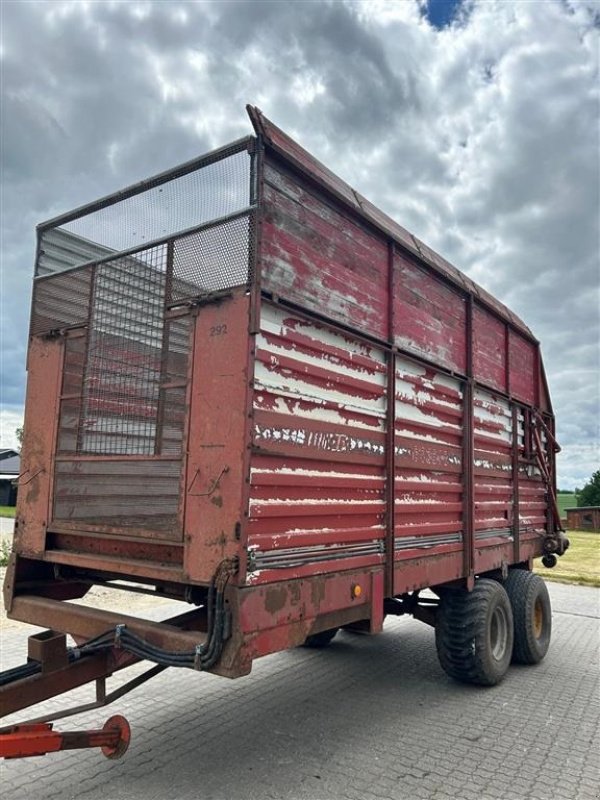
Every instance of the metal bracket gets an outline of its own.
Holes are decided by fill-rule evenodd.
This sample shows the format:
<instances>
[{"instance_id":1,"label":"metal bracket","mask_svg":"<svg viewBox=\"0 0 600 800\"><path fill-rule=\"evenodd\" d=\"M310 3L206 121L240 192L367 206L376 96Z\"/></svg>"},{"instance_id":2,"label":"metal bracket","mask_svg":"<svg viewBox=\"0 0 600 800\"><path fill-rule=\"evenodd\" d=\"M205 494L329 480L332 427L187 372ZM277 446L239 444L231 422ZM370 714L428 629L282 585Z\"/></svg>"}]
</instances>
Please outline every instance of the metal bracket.
<instances>
[{"instance_id":1,"label":"metal bracket","mask_svg":"<svg viewBox=\"0 0 600 800\"><path fill-rule=\"evenodd\" d=\"M229 466L224 466L219 475L209 483L209 487L208 491L200 493L194 492L190 492L193 486L200 473L199 467L195 472L191 482L187 490L188 495L198 497L206 497L212 495L219 487L222 477L229 472Z\"/></svg>"},{"instance_id":2,"label":"metal bracket","mask_svg":"<svg viewBox=\"0 0 600 800\"><path fill-rule=\"evenodd\" d=\"M45 467L40 467L37 471L32 474L27 480L21 483L20 479L31 471L28 469L23 472L16 478L14 482L20 487L25 486L31 482L37 476L45 471Z\"/></svg>"}]
</instances>

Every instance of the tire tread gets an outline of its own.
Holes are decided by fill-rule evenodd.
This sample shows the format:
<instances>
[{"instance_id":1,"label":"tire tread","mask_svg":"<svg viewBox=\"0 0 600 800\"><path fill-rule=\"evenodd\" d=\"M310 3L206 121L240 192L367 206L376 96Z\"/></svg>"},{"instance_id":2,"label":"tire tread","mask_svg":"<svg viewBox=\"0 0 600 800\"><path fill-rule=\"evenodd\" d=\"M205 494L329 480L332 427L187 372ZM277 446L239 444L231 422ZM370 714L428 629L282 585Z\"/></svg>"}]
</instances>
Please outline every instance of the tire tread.
<instances>
[{"instance_id":1,"label":"tire tread","mask_svg":"<svg viewBox=\"0 0 600 800\"><path fill-rule=\"evenodd\" d=\"M470 593L465 590L450 591L445 595L438 614L438 622L436 626L436 645L440 662L445 672L453 678L462 682L488 686L498 683L504 674L491 674L481 655L485 647L483 639L487 634L487 625L486 621L490 605L504 589L495 581L487 579L479 579ZM508 599L506 598L510 624L512 627L512 616Z\"/></svg>"},{"instance_id":2,"label":"tire tread","mask_svg":"<svg viewBox=\"0 0 600 800\"><path fill-rule=\"evenodd\" d=\"M301 646L314 649L320 649L328 646L339 631L338 627L326 630L325 630L318 633L309 635Z\"/></svg>"},{"instance_id":3,"label":"tire tread","mask_svg":"<svg viewBox=\"0 0 600 800\"><path fill-rule=\"evenodd\" d=\"M545 583L541 577L523 569L512 569L503 583L508 595L513 609L514 633L513 662L520 664L529 665L538 663L544 658L549 646L551 631L551 611L549 597ZM533 610L531 606L539 594L542 598L546 615L547 635L541 645L535 637L533 629Z\"/></svg>"}]
</instances>

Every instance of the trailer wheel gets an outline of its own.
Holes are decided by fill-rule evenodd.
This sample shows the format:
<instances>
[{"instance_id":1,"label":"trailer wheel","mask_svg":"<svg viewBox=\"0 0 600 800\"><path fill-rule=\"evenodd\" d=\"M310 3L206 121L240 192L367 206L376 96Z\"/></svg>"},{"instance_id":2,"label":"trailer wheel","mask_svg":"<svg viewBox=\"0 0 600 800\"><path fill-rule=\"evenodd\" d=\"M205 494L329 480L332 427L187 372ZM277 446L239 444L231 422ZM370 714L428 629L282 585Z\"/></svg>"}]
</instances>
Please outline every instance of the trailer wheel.
<instances>
[{"instance_id":1,"label":"trailer wheel","mask_svg":"<svg viewBox=\"0 0 600 800\"><path fill-rule=\"evenodd\" d=\"M471 592L461 590L444 593L437 615L435 631L436 635L436 646L441 666L449 676L462 682L488 686L495 685L501 681L507 672L512 656L514 634L512 609L506 590L497 580L479 579Z\"/></svg>"},{"instance_id":2,"label":"trailer wheel","mask_svg":"<svg viewBox=\"0 0 600 800\"><path fill-rule=\"evenodd\" d=\"M316 649L323 648L329 645L338 632L340 628L333 628L314 634L308 636L302 646Z\"/></svg>"},{"instance_id":3,"label":"trailer wheel","mask_svg":"<svg viewBox=\"0 0 600 800\"><path fill-rule=\"evenodd\" d=\"M521 664L537 664L546 656L550 643L552 625L550 597L544 580L539 576L523 569L515 569L510 571L504 584L512 606L514 625L514 637L513 662Z\"/></svg>"}]
</instances>

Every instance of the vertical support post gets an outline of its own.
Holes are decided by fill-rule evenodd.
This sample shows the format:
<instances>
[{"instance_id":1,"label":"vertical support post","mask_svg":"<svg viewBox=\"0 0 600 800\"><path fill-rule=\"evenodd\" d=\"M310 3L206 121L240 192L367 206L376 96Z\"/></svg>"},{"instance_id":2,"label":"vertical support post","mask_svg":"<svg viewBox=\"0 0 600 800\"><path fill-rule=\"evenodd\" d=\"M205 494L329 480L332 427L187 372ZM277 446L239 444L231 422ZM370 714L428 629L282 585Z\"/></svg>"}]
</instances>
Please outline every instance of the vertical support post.
<instances>
[{"instance_id":1,"label":"vertical support post","mask_svg":"<svg viewBox=\"0 0 600 800\"><path fill-rule=\"evenodd\" d=\"M466 312L466 354L467 378L464 386L463 401L463 534L464 574L467 580L467 585L470 590L474 584L475 554L474 527L474 445L473 420L473 296L468 294Z\"/></svg>"},{"instance_id":2,"label":"vertical support post","mask_svg":"<svg viewBox=\"0 0 600 800\"><path fill-rule=\"evenodd\" d=\"M254 151L251 155L250 195L251 203L257 205L250 219L252 226L251 236L252 256L249 261L249 266L252 271L252 275L250 287L251 295L249 333L254 334L260 331L261 281L262 266L261 261L264 203L264 162L265 158L264 143L261 135L258 135L255 141Z\"/></svg>"},{"instance_id":3,"label":"vertical support post","mask_svg":"<svg viewBox=\"0 0 600 800\"><path fill-rule=\"evenodd\" d=\"M182 439L181 482L181 487L178 505L178 518L181 531L183 537L187 508L187 484L189 461L191 455L198 443L191 441L190 433L191 427L191 418L193 411L193 398L194 376L197 370L196 359L200 360L200 355L196 348L196 328L199 310L195 308L190 314L188 336L188 358L186 374L186 410Z\"/></svg>"},{"instance_id":4,"label":"vertical support post","mask_svg":"<svg viewBox=\"0 0 600 800\"><path fill-rule=\"evenodd\" d=\"M24 429L25 433L21 462L21 468L27 476L19 486L16 513L18 527L15 537L18 552L25 552L29 557L44 553L46 532L52 511L53 499L53 466L55 458L64 354L64 337L46 338L34 336L30 341L28 352L28 371Z\"/></svg>"},{"instance_id":5,"label":"vertical support post","mask_svg":"<svg viewBox=\"0 0 600 800\"><path fill-rule=\"evenodd\" d=\"M535 347L535 366L534 373L535 377L534 394L534 402L536 409L540 410L541 386L541 363L540 346L538 343Z\"/></svg>"},{"instance_id":6,"label":"vertical support post","mask_svg":"<svg viewBox=\"0 0 600 800\"><path fill-rule=\"evenodd\" d=\"M558 530L563 530L562 521L560 517L560 511L557 502L557 481L556 456L560 449L556 443L556 431L555 420L553 416L549 416L546 421L553 438L555 446L550 443L550 452L549 456L551 475L551 483L554 505L557 511L558 523Z\"/></svg>"},{"instance_id":7,"label":"vertical support post","mask_svg":"<svg viewBox=\"0 0 600 800\"><path fill-rule=\"evenodd\" d=\"M393 241L388 241L388 338L390 347L388 351L387 388L386 475L386 504L387 510L385 548L385 569L384 596L389 597L394 596L395 529L395 486L396 458L395 454L396 358L394 347L394 259L395 249Z\"/></svg>"},{"instance_id":8,"label":"vertical support post","mask_svg":"<svg viewBox=\"0 0 600 800\"><path fill-rule=\"evenodd\" d=\"M520 498L519 491L519 431L518 422L519 418L517 406L513 404L512 409L512 480L513 502L513 517L512 522L513 544L513 563L520 563L521 559L520 554L520 515L519 502Z\"/></svg>"},{"instance_id":9,"label":"vertical support post","mask_svg":"<svg viewBox=\"0 0 600 800\"><path fill-rule=\"evenodd\" d=\"M531 460L533 451L532 428L532 415L530 409L528 408L523 410L524 416L524 456L526 460Z\"/></svg>"},{"instance_id":10,"label":"vertical support post","mask_svg":"<svg viewBox=\"0 0 600 800\"><path fill-rule=\"evenodd\" d=\"M183 566L185 579L190 582L209 583L222 560L238 556L240 551L239 523L249 465L242 452L248 432L247 406L248 394L248 325L250 300L244 287L239 287L225 303L203 305L196 319L195 329L193 382L188 435L191 446L188 454L185 484L184 556ZM234 580L242 580L245 574L240 570ZM216 329L224 332L214 335Z\"/></svg>"},{"instance_id":11,"label":"vertical support post","mask_svg":"<svg viewBox=\"0 0 600 800\"><path fill-rule=\"evenodd\" d=\"M386 595L385 586L385 579L380 572L371 572L371 612L370 625L369 629L371 633L376 633L381 632L385 616L384 611L384 599Z\"/></svg>"},{"instance_id":12,"label":"vertical support post","mask_svg":"<svg viewBox=\"0 0 600 800\"><path fill-rule=\"evenodd\" d=\"M92 337L94 318L94 304L96 292L96 284L98 272L98 265L94 264L90 269L90 287L88 299L85 350L84 360L81 371L80 395L77 421L75 450L78 455L82 452L83 440L83 430L84 408L86 401L85 391L86 383L86 376L89 364L90 356L90 349L92 345Z\"/></svg>"},{"instance_id":13,"label":"vertical support post","mask_svg":"<svg viewBox=\"0 0 600 800\"><path fill-rule=\"evenodd\" d=\"M162 330L160 364L160 377L159 381L155 439L154 444L154 454L159 456L162 452L162 439L164 424L165 402L165 391L164 386L168 379L169 322L167 316L171 300L173 276L174 252L174 240L167 242L166 255L165 283L163 301Z\"/></svg>"},{"instance_id":14,"label":"vertical support post","mask_svg":"<svg viewBox=\"0 0 600 800\"><path fill-rule=\"evenodd\" d=\"M385 567L385 596L390 597L394 594L395 529L395 419L396 371L396 360L395 353L392 349L388 354L387 389L387 402L388 406L387 417L386 456L386 493L387 519L385 549L386 556Z\"/></svg>"},{"instance_id":15,"label":"vertical support post","mask_svg":"<svg viewBox=\"0 0 600 800\"><path fill-rule=\"evenodd\" d=\"M506 323L504 326L504 342L505 376L505 390L507 395L510 396L511 392L510 381L510 334L509 327Z\"/></svg>"}]
</instances>

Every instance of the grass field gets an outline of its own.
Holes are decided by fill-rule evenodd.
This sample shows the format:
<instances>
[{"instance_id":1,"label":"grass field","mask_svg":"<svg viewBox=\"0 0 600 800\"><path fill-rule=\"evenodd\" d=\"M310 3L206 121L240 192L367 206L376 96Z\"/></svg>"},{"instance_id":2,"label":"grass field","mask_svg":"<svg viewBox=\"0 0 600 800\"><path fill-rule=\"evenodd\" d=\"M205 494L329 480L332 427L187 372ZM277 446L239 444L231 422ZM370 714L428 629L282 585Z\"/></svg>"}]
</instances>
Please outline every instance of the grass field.
<instances>
[{"instance_id":1,"label":"grass field","mask_svg":"<svg viewBox=\"0 0 600 800\"><path fill-rule=\"evenodd\" d=\"M0 506L0 517L4 517L13 518L15 517L15 506Z\"/></svg>"},{"instance_id":2,"label":"grass field","mask_svg":"<svg viewBox=\"0 0 600 800\"><path fill-rule=\"evenodd\" d=\"M572 508L577 506L577 499L575 493L557 493L557 502L561 519L563 519L566 517L565 508Z\"/></svg>"},{"instance_id":3,"label":"grass field","mask_svg":"<svg viewBox=\"0 0 600 800\"><path fill-rule=\"evenodd\" d=\"M565 583L600 587L600 533L596 533L581 531L568 531L567 535L570 541L570 546L566 554L558 559L557 565L553 569L548 569L543 566L540 559L535 559L534 570L547 580Z\"/></svg>"}]
</instances>

